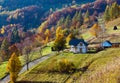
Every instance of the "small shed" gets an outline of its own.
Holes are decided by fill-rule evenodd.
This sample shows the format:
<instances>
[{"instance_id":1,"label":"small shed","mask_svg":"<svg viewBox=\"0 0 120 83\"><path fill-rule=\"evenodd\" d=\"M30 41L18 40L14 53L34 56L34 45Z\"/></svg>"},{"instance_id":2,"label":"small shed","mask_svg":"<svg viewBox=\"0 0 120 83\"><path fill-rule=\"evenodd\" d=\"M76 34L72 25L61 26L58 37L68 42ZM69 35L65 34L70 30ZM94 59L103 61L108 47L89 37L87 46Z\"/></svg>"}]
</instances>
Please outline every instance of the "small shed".
<instances>
[{"instance_id":1,"label":"small shed","mask_svg":"<svg viewBox=\"0 0 120 83\"><path fill-rule=\"evenodd\" d=\"M118 30L117 26L114 26L113 30Z\"/></svg>"},{"instance_id":2,"label":"small shed","mask_svg":"<svg viewBox=\"0 0 120 83\"><path fill-rule=\"evenodd\" d=\"M72 41L71 39L69 43L70 47L70 51L74 53L86 53L88 50L88 43L86 42L82 39L72 39Z\"/></svg>"},{"instance_id":3,"label":"small shed","mask_svg":"<svg viewBox=\"0 0 120 83\"><path fill-rule=\"evenodd\" d=\"M112 43L109 41L105 41L101 43L101 46L105 48L109 48L112 47Z\"/></svg>"}]
</instances>

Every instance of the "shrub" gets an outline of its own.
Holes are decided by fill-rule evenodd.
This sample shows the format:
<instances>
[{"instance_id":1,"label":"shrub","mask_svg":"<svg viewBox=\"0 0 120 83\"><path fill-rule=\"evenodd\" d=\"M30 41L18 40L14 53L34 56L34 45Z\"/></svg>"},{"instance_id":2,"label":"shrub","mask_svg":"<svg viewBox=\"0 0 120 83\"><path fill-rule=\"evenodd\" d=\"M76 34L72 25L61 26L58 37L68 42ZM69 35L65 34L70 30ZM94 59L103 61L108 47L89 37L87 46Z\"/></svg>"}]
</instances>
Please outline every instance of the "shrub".
<instances>
[{"instance_id":1,"label":"shrub","mask_svg":"<svg viewBox=\"0 0 120 83\"><path fill-rule=\"evenodd\" d=\"M66 59L57 60L59 59L53 59L49 62L48 63L48 64L43 65L45 66L40 67L39 73L40 72L54 72L52 73L56 72L65 73L70 73L74 72L75 68L74 64L73 63L73 62L69 61Z\"/></svg>"},{"instance_id":2,"label":"shrub","mask_svg":"<svg viewBox=\"0 0 120 83\"><path fill-rule=\"evenodd\" d=\"M41 64L43 65L39 67L39 72L43 73L48 72L57 72L57 66L56 68L57 64L57 59L54 59L50 60L49 63L48 61L46 65L46 62Z\"/></svg>"},{"instance_id":3,"label":"shrub","mask_svg":"<svg viewBox=\"0 0 120 83\"><path fill-rule=\"evenodd\" d=\"M53 59L50 63L49 62L48 69L47 68L48 72L56 72L57 70L56 66L57 62L57 59Z\"/></svg>"},{"instance_id":4,"label":"shrub","mask_svg":"<svg viewBox=\"0 0 120 83\"><path fill-rule=\"evenodd\" d=\"M58 60L58 64L57 68L58 66L58 71L61 72L66 73L70 73L74 72L75 66L73 63L73 62L66 60L68 59L63 59L59 61Z\"/></svg>"}]
</instances>

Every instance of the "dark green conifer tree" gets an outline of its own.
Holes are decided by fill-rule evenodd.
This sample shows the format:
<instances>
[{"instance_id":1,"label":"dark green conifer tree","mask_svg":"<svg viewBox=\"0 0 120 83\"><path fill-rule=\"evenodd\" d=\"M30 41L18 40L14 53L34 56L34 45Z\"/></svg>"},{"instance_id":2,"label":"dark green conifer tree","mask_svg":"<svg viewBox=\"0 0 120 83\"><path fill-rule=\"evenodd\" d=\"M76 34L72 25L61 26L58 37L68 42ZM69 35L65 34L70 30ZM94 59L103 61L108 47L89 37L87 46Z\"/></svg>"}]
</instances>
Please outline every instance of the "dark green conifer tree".
<instances>
[{"instance_id":1,"label":"dark green conifer tree","mask_svg":"<svg viewBox=\"0 0 120 83\"><path fill-rule=\"evenodd\" d=\"M72 16L68 15L65 20L64 26L67 28L69 28L71 24L71 17Z\"/></svg>"},{"instance_id":2,"label":"dark green conifer tree","mask_svg":"<svg viewBox=\"0 0 120 83\"><path fill-rule=\"evenodd\" d=\"M0 52L0 54L3 60L5 60L9 58L9 46L10 46L8 41L6 37L2 42Z\"/></svg>"},{"instance_id":3,"label":"dark green conifer tree","mask_svg":"<svg viewBox=\"0 0 120 83\"><path fill-rule=\"evenodd\" d=\"M9 45L9 43L6 37L2 42L1 46L1 50L3 50L8 51Z\"/></svg>"},{"instance_id":4,"label":"dark green conifer tree","mask_svg":"<svg viewBox=\"0 0 120 83\"><path fill-rule=\"evenodd\" d=\"M62 26L64 24L65 18L63 17L61 17L57 23L57 27Z\"/></svg>"},{"instance_id":5,"label":"dark green conifer tree","mask_svg":"<svg viewBox=\"0 0 120 83\"><path fill-rule=\"evenodd\" d=\"M72 24L75 25L77 21L76 18L77 20L78 15L78 11L76 11L76 12L72 19Z\"/></svg>"},{"instance_id":6,"label":"dark green conifer tree","mask_svg":"<svg viewBox=\"0 0 120 83\"><path fill-rule=\"evenodd\" d=\"M82 13L80 10L77 17L77 22L81 23L79 24L82 25L83 24L83 20Z\"/></svg>"},{"instance_id":7,"label":"dark green conifer tree","mask_svg":"<svg viewBox=\"0 0 120 83\"><path fill-rule=\"evenodd\" d=\"M105 10L104 17L105 21L109 21L110 20L109 7L108 5Z\"/></svg>"},{"instance_id":8,"label":"dark green conifer tree","mask_svg":"<svg viewBox=\"0 0 120 83\"><path fill-rule=\"evenodd\" d=\"M15 28L12 30L11 39L11 44L13 44L19 42L20 42L20 38L19 33L17 28Z\"/></svg>"}]
</instances>

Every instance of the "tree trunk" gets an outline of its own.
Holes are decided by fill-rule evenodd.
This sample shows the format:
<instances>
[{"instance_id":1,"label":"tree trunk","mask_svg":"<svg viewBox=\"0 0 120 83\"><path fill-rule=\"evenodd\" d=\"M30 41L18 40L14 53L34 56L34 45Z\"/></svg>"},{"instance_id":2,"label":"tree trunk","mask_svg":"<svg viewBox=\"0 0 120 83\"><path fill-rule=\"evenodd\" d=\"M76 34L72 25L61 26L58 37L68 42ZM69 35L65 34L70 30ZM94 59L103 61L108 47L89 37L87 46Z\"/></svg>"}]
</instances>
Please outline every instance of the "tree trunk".
<instances>
[{"instance_id":1,"label":"tree trunk","mask_svg":"<svg viewBox=\"0 0 120 83\"><path fill-rule=\"evenodd\" d=\"M29 69L29 54L27 54L27 64L26 62L27 68L27 72Z\"/></svg>"},{"instance_id":2,"label":"tree trunk","mask_svg":"<svg viewBox=\"0 0 120 83\"><path fill-rule=\"evenodd\" d=\"M40 48L39 53L40 51L40 56L42 56L42 48Z\"/></svg>"},{"instance_id":3,"label":"tree trunk","mask_svg":"<svg viewBox=\"0 0 120 83\"><path fill-rule=\"evenodd\" d=\"M27 62L26 66L27 64L27 72L29 69L29 62Z\"/></svg>"}]
</instances>

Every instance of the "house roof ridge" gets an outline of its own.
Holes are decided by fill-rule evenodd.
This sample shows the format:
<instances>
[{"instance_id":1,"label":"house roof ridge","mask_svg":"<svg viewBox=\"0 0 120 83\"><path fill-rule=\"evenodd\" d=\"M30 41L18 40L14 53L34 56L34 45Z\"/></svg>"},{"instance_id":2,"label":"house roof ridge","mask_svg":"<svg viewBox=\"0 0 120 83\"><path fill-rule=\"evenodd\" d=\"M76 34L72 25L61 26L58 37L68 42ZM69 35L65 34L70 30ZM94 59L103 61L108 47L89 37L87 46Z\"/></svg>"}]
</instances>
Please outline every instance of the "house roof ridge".
<instances>
[{"instance_id":1,"label":"house roof ridge","mask_svg":"<svg viewBox=\"0 0 120 83\"><path fill-rule=\"evenodd\" d=\"M84 40L84 39L71 39L69 43L69 45L73 45L76 46L81 42L83 42L87 47L88 45L89 44L85 41Z\"/></svg>"}]
</instances>

